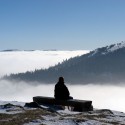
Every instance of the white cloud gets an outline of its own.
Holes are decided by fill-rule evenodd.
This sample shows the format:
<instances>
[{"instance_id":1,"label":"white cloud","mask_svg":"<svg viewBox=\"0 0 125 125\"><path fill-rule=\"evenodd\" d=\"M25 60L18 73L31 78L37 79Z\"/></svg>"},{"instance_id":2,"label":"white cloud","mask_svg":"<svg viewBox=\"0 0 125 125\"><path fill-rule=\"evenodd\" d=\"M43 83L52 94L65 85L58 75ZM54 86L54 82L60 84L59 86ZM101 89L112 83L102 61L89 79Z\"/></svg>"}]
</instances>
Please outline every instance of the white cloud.
<instances>
[{"instance_id":1,"label":"white cloud","mask_svg":"<svg viewBox=\"0 0 125 125\"><path fill-rule=\"evenodd\" d=\"M98 85L92 84L90 85L79 85L69 86L70 92L73 96L75 98L85 100L92 100L93 102L93 104L94 108L105 109L110 109L120 111L124 111L125 113L125 105L124 107L125 101L125 86L121 86L107 85Z\"/></svg>"},{"instance_id":2,"label":"white cloud","mask_svg":"<svg viewBox=\"0 0 125 125\"><path fill-rule=\"evenodd\" d=\"M42 51L36 50L38 51L22 51L4 52L0 52L0 76L2 76L6 74L15 73L21 72L32 71L36 69L47 68L56 64L59 62L61 62L66 59L70 59L69 58L84 54L90 51L85 50L69 51Z\"/></svg>"},{"instance_id":3,"label":"white cloud","mask_svg":"<svg viewBox=\"0 0 125 125\"><path fill-rule=\"evenodd\" d=\"M110 86L92 85L68 85L67 83L67 86L70 92L70 95L75 99L88 100L92 100L94 108L103 109L109 109L114 110L121 111L125 112L125 105L124 107L125 101L125 87L121 86L116 86L110 85ZM32 85L22 82L15 83L7 81L3 80L5 81L0 81L0 100L7 101L18 101L27 102L34 101L31 99L35 96L44 96L53 97L54 95L54 89L55 83L50 85L42 84L33 83L38 85Z\"/></svg>"}]
</instances>

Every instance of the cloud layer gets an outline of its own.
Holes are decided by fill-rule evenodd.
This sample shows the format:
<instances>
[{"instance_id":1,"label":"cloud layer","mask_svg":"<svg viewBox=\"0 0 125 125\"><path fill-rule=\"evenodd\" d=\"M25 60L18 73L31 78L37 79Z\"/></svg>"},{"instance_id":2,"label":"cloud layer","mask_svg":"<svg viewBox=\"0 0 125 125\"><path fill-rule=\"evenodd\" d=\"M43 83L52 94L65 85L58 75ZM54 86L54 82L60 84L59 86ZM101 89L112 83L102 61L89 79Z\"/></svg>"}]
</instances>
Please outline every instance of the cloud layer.
<instances>
[{"instance_id":1,"label":"cloud layer","mask_svg":"<svg viewBox=\"0 0 125 125\"><path fill-rule=\"evenodd\" d=\"M94 108L103 109L109 109L114 110L121 111L125 112L125 105L124 107L125 101L125 87L121 86L115 86L109 85L111 86L91 85L71 85L67 84L68 89L69 87L70 94L74 99L91 100L93 101L93 104ZM32 98L32 97L37 96L44 96L53 97L54 95L54 87L55 83L50 85L42 84L33 83L37 85L32 85L22 82L14 83L7 81L0 81L0 100L7 101L19 101L28 102L33 101Z\"/></svg>"},{"instance_id":2,"label":"cloud layer","mask_svg":"<svg viewBox=\"0 0 125 125\"><path fill-rule=\"evenodd\" d=\"M41 51L37 50L35 51L20 51L4 52L0 52L0 76L2 76L6 74L15 73L30 71L32 71L36 69L47 68L50 66L52 66L58 63L58 62L62 62L63 60L68 59L72 57L79 56L88 52L90 51L85 50L69 51Z\"/></svg>"}]
</instances>

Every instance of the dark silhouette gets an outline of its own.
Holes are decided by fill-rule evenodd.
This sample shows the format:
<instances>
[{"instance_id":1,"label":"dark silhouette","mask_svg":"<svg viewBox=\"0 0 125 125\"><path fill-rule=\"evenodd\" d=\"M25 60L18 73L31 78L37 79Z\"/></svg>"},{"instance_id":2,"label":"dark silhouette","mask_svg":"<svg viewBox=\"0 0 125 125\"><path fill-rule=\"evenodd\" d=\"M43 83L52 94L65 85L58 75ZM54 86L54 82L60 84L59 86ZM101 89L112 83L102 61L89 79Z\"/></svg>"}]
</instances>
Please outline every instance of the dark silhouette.
<instances>
[{"instance_id":1,"label":"dark silhouette","mask_svg":"<svg viewBox=\"0 0 125 125\"><path fill-rule=\"evenodd\" d=\"M55 91L54 89L55 94L54 92L54 97L59 100L64 100L73 99L73 97L71 97L68 89L64 83L64 78L63 77L59 77L59 80L55 86Z\"/></svg>"}]
</instances>

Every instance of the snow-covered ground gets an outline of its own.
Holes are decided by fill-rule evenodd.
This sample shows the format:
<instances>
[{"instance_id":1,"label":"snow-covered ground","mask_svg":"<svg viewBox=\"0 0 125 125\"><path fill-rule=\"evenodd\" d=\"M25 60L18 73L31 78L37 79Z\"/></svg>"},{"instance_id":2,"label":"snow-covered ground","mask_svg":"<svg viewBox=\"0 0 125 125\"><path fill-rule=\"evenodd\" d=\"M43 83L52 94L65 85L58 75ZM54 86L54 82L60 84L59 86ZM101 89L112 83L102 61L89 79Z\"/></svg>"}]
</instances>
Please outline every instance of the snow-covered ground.
<instances>
[{"instance_id":1,"label":"snow-covered ground","mask_svg":"<svg viewBox=\"0 0 125 125\"><path fill-rule=\"evenodd\" d=\"M106 109L102 109L100 110L94 109L94 111L84 112L79 112L69 111L68 109L62 110L56 110L50 111L52 110L47 110L47 108L43 109L38 108L34 108L24 107L25 103L23 102L4 102L0 101L0 124L7 124L7 125L11 124L16 125L20 123L20 124L25 125L42 125L40 124L49 125L125 125L125 113L113 111Z\"/></svg>"}]
</instances>

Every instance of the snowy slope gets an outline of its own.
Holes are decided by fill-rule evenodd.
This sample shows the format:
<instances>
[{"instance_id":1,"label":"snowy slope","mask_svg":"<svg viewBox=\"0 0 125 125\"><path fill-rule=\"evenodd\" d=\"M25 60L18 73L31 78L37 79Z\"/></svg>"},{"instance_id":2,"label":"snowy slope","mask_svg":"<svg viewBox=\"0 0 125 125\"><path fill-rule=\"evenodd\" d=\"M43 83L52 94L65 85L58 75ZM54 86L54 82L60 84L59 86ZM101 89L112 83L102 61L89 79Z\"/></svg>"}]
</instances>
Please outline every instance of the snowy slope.
<instances>
[{"instance_id":1,"label":"snowy slope","mask_svg":"<svg viewBox=\"0 0 125 125\"><path fill-rule=\"evenodd\" d=\"M120 42L122 43L118 43L107 47L107 51L110 52L112 52L125 47L125 41Z\"/></svg>"},{"instance_id":2,"label":"snowy slope","mask_svg":"<svg viewBox=\"0 0 125 125\"><path fill-rule=\"evenodd\" d=\"M93 50L89 56L90 57L98 54L99 55L105 55L112 52L116 51L120 49L125 48L125 41L120 42L122 43L113 44L109 46L104 47L96 49L94 51Z\"/></svg>"},{"instance_id":3,"label":"snowy slope","mask_svg":"<svg viewBox=\"0 0 125 125\"><path fill-rule=\"evenodd\" d=\"M24 125L42 125L40 124L49 125L124 125L125 123L125 113L121 112L112 111L107 109L101 109L99 110L95 109L94 111L86 112L77 112L69 111L68 109L62 110L57 110L59 111L53 110L48 110L48 108L47 107L43 109L39 108L32 108L24 107L24 103L20 102L4 102L0 101L0 123L1 125L4 124L8 125L11 124L15 125L19 124ZM11 105L12 104L14 105Z\"/></svg>"}]
</instances>

